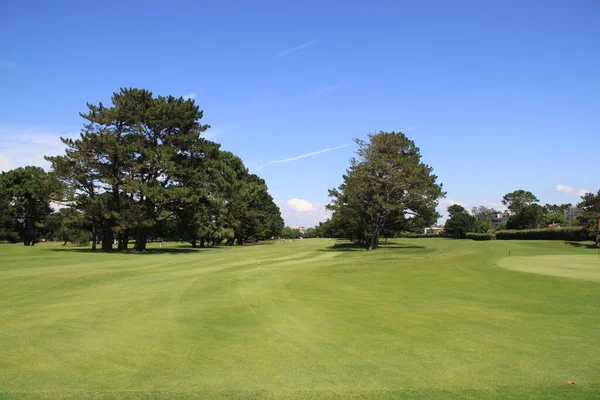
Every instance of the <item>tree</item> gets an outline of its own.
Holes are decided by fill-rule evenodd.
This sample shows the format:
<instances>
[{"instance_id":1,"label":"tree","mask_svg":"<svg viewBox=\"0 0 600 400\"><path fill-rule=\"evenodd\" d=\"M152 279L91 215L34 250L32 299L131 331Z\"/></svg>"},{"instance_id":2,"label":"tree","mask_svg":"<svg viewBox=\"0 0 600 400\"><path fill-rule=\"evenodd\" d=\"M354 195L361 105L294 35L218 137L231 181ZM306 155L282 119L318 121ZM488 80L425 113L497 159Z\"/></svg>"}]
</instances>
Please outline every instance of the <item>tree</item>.
<instances>
[{"instance_id":1,"label":"tree","mask_svg":"<svg viewBox=\"0 0 600 400\"><path fill-rule=\"evenodd\" d=\"M88 245L91 239L91 236L89 230L85 229L85 221L81 212L71 207L66 207L55 212L48 217L44 225L45 230L44 237L47 239L61 241L63 242L63 246L69 242L78 244L79 245Z\"/></svg>"},{"instance_id":2,"label":"tree","mask_svg":"<svg viewBox=\"0 0 600 400\"><path fill-rule=\"evenodd\" d=\"M587 193L581 197L582 201L576 206L582 210L582 213L577 217L579 225L587 227L591 233L596 233L596 238L597 244L600 243L600 232L598 225L600 218L600 189L597 194Z\"/></svg>"},{"instance_id":3,"label":"tree","mask_svg":"<svg viewBox=\"0 0 600 400\"><path fill-rule=\"evenodd\" d=\"M41 168L32 166L28 166L1 173L0 178L0 201L3 226L2 233L8 240L15 241L19 238L26 246L33 245L39 241L42 233L43 223L52 212L50 202L56 192L60 192L60 184Z\"/></svg>"},{"instance_id":4,"label":"tree","mask_svg":"<svg viewBox=\"0 0 600 400\"><path fill-rule=\"evenodd\" d=\"M471 211L471 215L472 215L477 219L481 221L489 221L492 217L494 215L498 214L498 211L493 208L489 208L485 206L481 205L482 206L473 207Z\"/></svg>"},{"instance_id":5,"label":"tree","mask_svg":"<svg viewBox=\"0 0 600 400\"><path fill-rule=\"evenodd\" d=\"M534 229L543 224L544 222L545 211L543 207L537 204L530 204L522 207L520 209L516 214L510 216L508 220L506 225L507 229Z\"/></svg>"},{"instance_id":6,"label":"tree","mask_svg":"<svg viewBox=\"0 0 600 400\"><path fill-rule=\"evenodd\" d=\"M449 218L452 218L455 214L462 213L466 213L466 210L462 205L458 204L453 204L446 208L449 215Z\"/></svg>"},{"instance_id":7,"label":"tree","mask_svg":"<svg viewBox=\"0 0 600 400\"><path fill-rule=\"evenodd\" d=\"M281 236L282 238L287 239L298 239L301 235L300 231L296 229L289 227L290 226L286 226L282 229Z\"/></svg>"},{"instance_id":8,"label":"tree","mask_svg":"<svg viewBox=\"0 0 600 400\"><path fill-rule=\"evenodd\" d=\"M88 112L80 114L86 121L79 138L75 140L63 139L67 147L64 156L48 157L54 172L69 188L68 195L62 200L80 211L85 225L91 228L93 250L99 237L102 243L102 250L110 251L116 238L119 250L126 250L130 239L135 239L135 250L145 251L147 241L160 235L168 235L203 247L206 242L216 245L226 239L230 245L235 239L240 244L247 240L257 240L273 236L284 227L278 208L269 194L264 180L250 174L239 158L228 152L221 151L218 144L203 139L201 135L210 126L200 124L203 113L193 100L166 96L155 97L148 90L122 89L112 97L110 106L88 104Z\"/></svg>"},{"instance_id":9,"label":"tree","mask_svg":"<svg viewBox=\"0 0 600 400\"><path fill-rule=\"evenodd\" d=\"M548 213L552 214L553 213L559 213L564 215L572 205L571 203L566 203L561 205L553 204L545 204L544 207Z\"/></svg>"},{"instance_id":10,"label":"tree","mask_svg":"<svg viewBox=\"0 0 600 400\"><path fill-rule=\"evenodd\" d=\"M455 204L448 207L447 211L450 217L445 226L445 233L450 236L456 238L465 238L467 233L471 232L478 233L488 232L489 224L486 220L478 220L474 215L470 215L464 207Z\"/></svg>"},{"instance_id":11,"label":"tree","mask_svg":"<svg viewBox=\"0 0 600 400\"><path fill-rule=\"evenodd\" d=\"M476 218L470 215L465 212L459 212L454 214L446 223L444 229L446 234L454 238L459 239L465 238L467 233L474 231L475 225L477 221Z\"/></svg>"},{"instance_id":12,"label":"tree","mask_svg":"<svg viewBox=\"0 0 600 400\"><path fill-rule=\"evenodd\" d=\"M517 190L503 196L502 204L504 204L510 211L514 213L518 213L524 206L530 205L539 201L534 194L528 191L521 190Z\"/></svg>"},{"instance_id":13,"label":"tree","mask_svg":"<svg viewBox=\"0 0 600 400\"><path fill-rule=\"evenodd\" d=\"M350 233L356 241L366 244L367 249L378 249L380 235L385 227L392 224L399 229L412 218L427 216L428 222L421 218L421 222L433 223L438 215L434 210L439 198L443 197L442 185L437 183L431 167L421 162L420 150L401 132L381 132L369 135L369 142L356 139L358 145L357 158L351 159L349 168L343 178L343 183L336 189L329 192L333 200L329 208L334 211L333 220L338 219L348 226Z\"/></svg>"},{"instance_id":14,"label":"tree","mask_svg":"<svg viewBox=\"0 0 600 400\"><path fill-rule=\"evenodd\" d=\"M546 226L554 224L565 224L566 222L566 217L564 213L558 212L552 212L545 214L543 219Z\"/></svg>"}]
</instances>

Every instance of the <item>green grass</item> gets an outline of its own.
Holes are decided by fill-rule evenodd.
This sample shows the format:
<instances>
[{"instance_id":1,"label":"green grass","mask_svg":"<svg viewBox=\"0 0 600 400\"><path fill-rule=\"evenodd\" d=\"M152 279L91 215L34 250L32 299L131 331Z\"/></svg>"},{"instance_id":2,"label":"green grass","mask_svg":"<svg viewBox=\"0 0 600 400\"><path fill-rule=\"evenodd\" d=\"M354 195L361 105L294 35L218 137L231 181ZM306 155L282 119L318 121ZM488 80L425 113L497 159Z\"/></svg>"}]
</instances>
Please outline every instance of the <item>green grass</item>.
<instances>
[{"instance_id":1,"label":"green grass","mask_svg":"<svg viewBox=\"0 0 600 400\"><path fill-rule=\"evenodd\" d=\"M559 242L492 241L483 242L430 239L398 240L370 253L338 242L317 239L268 243L251 246L195 250L171 243L148 254L96 254L55 244L40 244L31 249L18 245L0 245L0 398L15 399L244 399L248 398L439 399L581 399L600 398L600 282L588 278L600 269L595 250ZM570 277L552 276L560 268L568 270Z\"/></svg>"}]
</instances>

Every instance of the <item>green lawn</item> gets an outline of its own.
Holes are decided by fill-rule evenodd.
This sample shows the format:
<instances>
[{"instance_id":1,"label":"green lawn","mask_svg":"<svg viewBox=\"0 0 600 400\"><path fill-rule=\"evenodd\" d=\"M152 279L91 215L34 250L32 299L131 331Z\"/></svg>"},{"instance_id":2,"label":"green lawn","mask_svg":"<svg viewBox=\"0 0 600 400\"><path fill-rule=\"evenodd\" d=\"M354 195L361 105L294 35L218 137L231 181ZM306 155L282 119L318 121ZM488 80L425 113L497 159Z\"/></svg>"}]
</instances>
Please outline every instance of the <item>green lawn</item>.
<instances>
[{"instance_id":1,"label":"green lawn","mask_svg":"<svg viewBox=\"0 0 600 400\"><path fill-rule=\"evenodd\" d=\"M139 399L335 398L352 399L380 398L393 399L577 399L600 398L600 265L594 249L556 242L493 241L484 242L425 239L397 240L372 253L357 249L340 242L317 239L239 247L196 250L172 243L147 254L95 254L76 248L64 248L57 244L40 244L31 249L20 245L0 245L0 398Z\"/></svg>"}]
</instances>

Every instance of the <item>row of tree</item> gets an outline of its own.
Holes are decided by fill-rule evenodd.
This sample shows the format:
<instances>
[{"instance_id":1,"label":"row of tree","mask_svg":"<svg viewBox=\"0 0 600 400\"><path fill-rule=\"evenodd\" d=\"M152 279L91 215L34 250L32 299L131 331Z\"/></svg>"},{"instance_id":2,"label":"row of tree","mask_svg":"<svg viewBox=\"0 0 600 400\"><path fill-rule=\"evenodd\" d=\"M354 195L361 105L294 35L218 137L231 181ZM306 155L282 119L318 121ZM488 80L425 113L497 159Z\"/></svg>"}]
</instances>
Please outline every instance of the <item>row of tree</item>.
<instances>
[{"instance_id":1,"label":"row of tree","mask_svg":"<svg viewBox=\"0 0 600 400\"><path fill-rule=\"evenodd\" d=\"M154 238L185 240L196 246L230 244L263 239L279 235L284 226L279 209L269 194L264 180L248 172L241 159L201 136L210 126L200 124L203 113L192 99L155 96L147 90L123 89L113 95L111 106L88 104L88 111L80 114L86 122L78 139L61 139L66 146L65 155L45 157L51 164L51 171L48 175L41 168L27 167L4 173L0 179L0 240L22 240L26 244L35 243L44 233L65 240L74 238L91 241L93 251L99 242L103 251L110 251L115 242L119 250L125 250L133 240L135 250L144 251L148 241ZM51 218L50 200L67 206L66 211L61 210Z\"/></svg>"},{"instance_id":2,"label":"row of tree","mask_svg":"<svg viewBox=\"0 0 600 400\"><path fill-rule=\"evenodd\" d=\"M451 205L447 209L449 217L445 225L445 234L450 237L463 238L469 233L484 233L489 231L506 229L515 230L521 230L552 227L553 226L569 225L586 227L592 231L596 231L598 221L600 217L600 190L597 194L589 193L582 196L582 201L576 206L581 212L572 220L567 222L567 211L573 207L571 203L539 205L539 200L531 191L517 190L503 196L502 203L507 207L509 215L505 224L492 225L492 221L497 219L498 214L504 214L494 209L483 206L473 207L470 213L462 206L458 204Z\"/></svg>"}]
</instances>

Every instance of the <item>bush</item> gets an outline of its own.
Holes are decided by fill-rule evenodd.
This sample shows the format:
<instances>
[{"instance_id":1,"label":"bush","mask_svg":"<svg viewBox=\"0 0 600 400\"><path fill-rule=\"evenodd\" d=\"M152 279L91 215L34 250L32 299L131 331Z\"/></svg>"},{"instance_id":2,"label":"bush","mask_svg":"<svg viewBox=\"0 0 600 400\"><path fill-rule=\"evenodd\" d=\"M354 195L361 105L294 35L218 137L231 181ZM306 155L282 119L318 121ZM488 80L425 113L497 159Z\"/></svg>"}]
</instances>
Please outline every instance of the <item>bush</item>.
<instances>
[{"instance_id":1,"label":"bush","mask_svg":"<svg viewBox=\"0 0 600 400\"><path fill-rule=\"evenodd\" d=\"M443 235L435 233L421 234L414 233L412 232L403 232L397 236L400 238L437 238L444 237Z\"/></svg>"},{"instance_id":2,"label":"bush","mask_svg":"<svg viewBox=\"0 0 600 400\"><path fill-rule=\"evenodd\" d=\"M495 235L491 233L467 233L465 238L480 241L491 240L495 239Z\"/></svg>"},{"instance_id":3,"label":"bush","mask_svg":"<svg viewBox=\"0 0 600 400\"><path fill-rule=\"evenodd\" d=\"M540 229L518 230L512 230L496 231L496 239L501 240L553 240L576 241L580 241L593 240L593 237L585 227L571 227L567 228L556 228Z\"/></svg>"}]
</instances>

